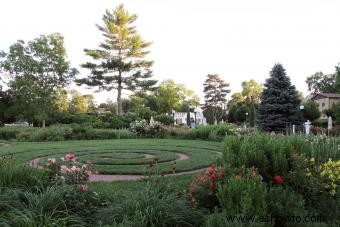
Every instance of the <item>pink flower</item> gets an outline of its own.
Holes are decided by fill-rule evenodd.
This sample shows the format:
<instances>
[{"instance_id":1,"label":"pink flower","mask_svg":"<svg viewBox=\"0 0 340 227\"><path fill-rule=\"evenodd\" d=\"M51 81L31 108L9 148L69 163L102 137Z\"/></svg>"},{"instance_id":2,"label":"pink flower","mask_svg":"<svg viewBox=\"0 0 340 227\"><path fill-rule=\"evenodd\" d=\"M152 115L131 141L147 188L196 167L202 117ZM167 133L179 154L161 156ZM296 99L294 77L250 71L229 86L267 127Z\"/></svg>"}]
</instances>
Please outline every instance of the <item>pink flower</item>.
<instances>
[{"instance_id":1,"label":"pink flower","mask_svg":"<svg viewBox=\"0 0 340 227\"><path fill-rule=\"evenodd\" d=\"M80 189L85 191L88 190L88 185L82 184L80 184L79 187Z\"/></svg>"},{"instance_id":2,"label":"pink flower","mask_svg":"<svg viewBox=\"0 0 340 227\"><path fill-rule=\"evenodd\" d=\"M66 159L73 162L75 159L75 155L73 154L66 154L65 157Z\"/></svg>"},{"instance_id":3,"label":"pink flower","mask_svg":"<svg viewBox=\"0 0 340 227\"><path fill-rule=\"evenodd\" d=\"M93 173L90 171L85 171L84 174L88 177Z\"/></svg>"},{"instance_id":4,"label":"pink flower","mask_svg":"<svg viewBox=\"0 0 340 227\"><path fill-rule=\"evenodd\" d=\"M222 178L222 172L220 170L217 174L217 178L220 179Z\"/></svg>"},{"instance_id":5,"label":"pink flower","mask_svg":"<svg viewBox=\"0 0 340 227\"><path fill-rule=\"evenodd\" d=\"M66 165L61 165L60 168L61 173L67 173L71 171Z\"/></svg>"}]
</instances>

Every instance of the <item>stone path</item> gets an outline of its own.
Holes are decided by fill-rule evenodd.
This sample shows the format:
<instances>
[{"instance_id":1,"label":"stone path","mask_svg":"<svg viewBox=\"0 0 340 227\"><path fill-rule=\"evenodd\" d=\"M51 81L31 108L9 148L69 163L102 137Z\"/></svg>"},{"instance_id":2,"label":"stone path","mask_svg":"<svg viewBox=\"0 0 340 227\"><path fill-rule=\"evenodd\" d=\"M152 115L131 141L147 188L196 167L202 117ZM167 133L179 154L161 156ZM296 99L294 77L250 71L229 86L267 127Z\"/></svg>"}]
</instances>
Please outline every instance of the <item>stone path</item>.
<instances>
[{"instance_id":1,"label":"stone path","mask_svg":"<svg viewBox=\"0 0 340 227\"><path fill-rule=\"evenodd\" d=\"M89 178L91 182L105 182L118 181L139 180L147 177L145 175L125 174L92 174ZM176 176L188 174L198 173L206 170L208 168L201 168L201 169L179 172L178 173L164 174L164 176ZM39 165L39 162L40 158L36 158L29 161L29 165L36 168L41 168L43 167ZM177 157L176 162L185 160L190 158L186 155L181 153L176 153Z\"/></svg>"}]
</instances>

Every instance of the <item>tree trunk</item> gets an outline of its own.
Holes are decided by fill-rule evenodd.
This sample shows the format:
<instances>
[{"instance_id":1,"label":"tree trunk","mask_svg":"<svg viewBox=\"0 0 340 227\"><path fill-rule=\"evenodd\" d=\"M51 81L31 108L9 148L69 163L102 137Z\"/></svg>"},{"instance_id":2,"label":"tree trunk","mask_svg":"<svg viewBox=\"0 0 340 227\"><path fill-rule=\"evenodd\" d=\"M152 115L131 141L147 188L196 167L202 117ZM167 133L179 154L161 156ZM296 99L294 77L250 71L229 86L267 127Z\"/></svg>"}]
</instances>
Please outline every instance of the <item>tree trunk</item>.
<instances>
[{"instance_id":1,"label":"tree trunk","mask_svg":"<svg viewBox=\"0 0 340 227\"><path fill-rule=\"evenodd\" d=\"M121 115L123 114L122 105L121 95L122 91L122 85L120 80L118 83L118 87L117 92L118 90L117 98L117 102L118 114Z\"/></svg>"},{"instance_id":2,"label":"tree trunk","mask_svg":"<svg viewBox=\"0 0 340 227\"><path fill-rule=\"evenodd\" d=\"M46 119L42 120L42 127L45 128L46 124L45 120Z\"/></svg>"}]
</instances>

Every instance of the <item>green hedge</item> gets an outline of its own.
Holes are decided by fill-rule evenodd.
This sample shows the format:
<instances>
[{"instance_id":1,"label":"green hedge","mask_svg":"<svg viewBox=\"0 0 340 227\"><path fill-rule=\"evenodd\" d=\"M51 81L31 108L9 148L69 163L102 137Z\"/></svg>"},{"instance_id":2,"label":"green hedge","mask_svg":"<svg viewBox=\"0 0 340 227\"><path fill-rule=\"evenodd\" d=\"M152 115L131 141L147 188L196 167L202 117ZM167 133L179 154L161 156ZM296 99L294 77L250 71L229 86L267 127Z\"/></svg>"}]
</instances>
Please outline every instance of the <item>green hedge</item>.
<instances>
[{"instance_id":1,"label":"green hedge","mask_svg":"<svg viewBox=\"0 0 340 227\"><path fill-rule=\"evenodd\" d=\"M0 139L9 140L25 141L29 142L56 141L70 140L93 139L116 139L135 138L135 135L127 129L95 129L82 125L74 124L74 125L67 127L66 126L60 127L35 128L23 127L18 128L14 127L6 127L0 128Z\"/></svg>"}]
</instances>

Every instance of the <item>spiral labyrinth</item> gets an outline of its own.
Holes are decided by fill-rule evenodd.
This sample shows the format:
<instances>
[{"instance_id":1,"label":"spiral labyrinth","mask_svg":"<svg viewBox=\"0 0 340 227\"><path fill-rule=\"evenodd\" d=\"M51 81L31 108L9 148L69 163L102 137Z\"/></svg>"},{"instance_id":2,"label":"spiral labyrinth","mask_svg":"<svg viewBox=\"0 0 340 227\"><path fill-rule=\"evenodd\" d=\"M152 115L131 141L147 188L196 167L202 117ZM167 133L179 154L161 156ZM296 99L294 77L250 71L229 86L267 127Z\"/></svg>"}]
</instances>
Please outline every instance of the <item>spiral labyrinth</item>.
<instances>
[{"instance_id":1,"label":"spiral labyrinth","mask_svg":"<svg viewBox=\"0 0 340 227\"><path fill-rule=\"evenodd\" d=\"M171 173L174 171L178 173L205 168L215 161L219 157L221 150L221 143L202 141L178 140L166 140L136 139L132 140L128 139L124 140L88 141L73 141L42 143L13 143L9 146L1 148L0 156L11 155L16 159L22 162L31 163L31 165L36 167L43 166L49 158L59 158L64 156L65 154L72 153L76 155L76 161L82 163L90 162L95 170L101 174L117 174L130 175L128 174L142 175L147 173L149 164L157 162L157 170L162 173Z\"/></svg>"}]
</instances>

